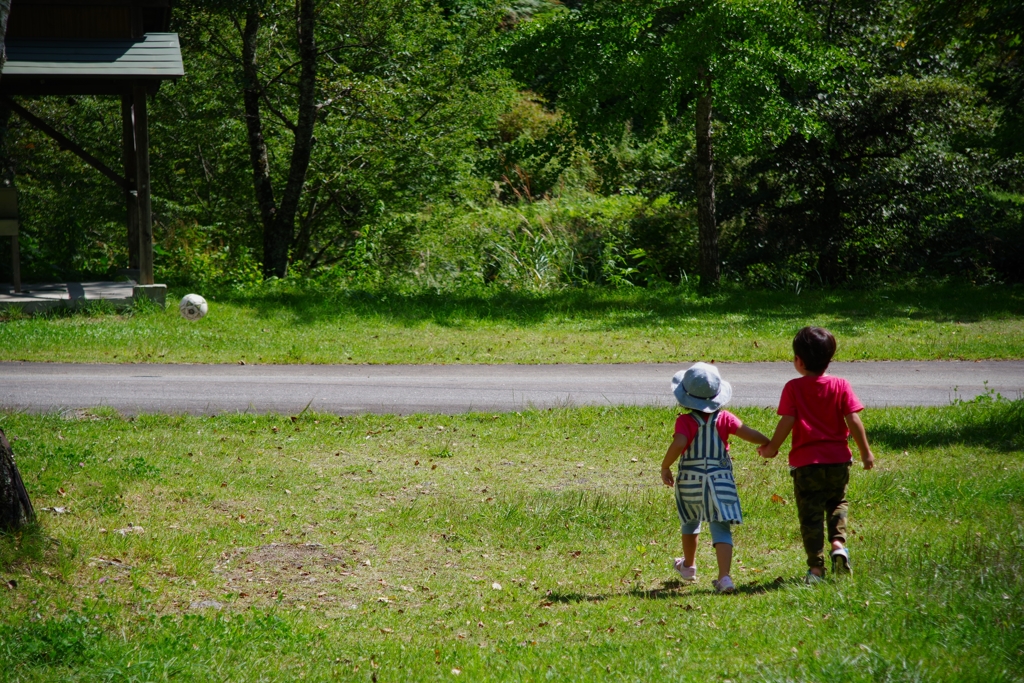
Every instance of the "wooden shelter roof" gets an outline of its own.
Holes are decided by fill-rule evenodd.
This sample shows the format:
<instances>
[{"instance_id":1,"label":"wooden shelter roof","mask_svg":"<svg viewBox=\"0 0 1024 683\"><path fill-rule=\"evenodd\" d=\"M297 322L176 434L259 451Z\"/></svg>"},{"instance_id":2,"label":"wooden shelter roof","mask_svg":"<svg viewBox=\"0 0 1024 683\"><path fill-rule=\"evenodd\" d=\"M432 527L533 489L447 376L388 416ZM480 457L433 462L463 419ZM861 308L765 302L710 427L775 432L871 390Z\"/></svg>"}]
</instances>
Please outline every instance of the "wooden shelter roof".
<instances>
[{"instance_id":1,"label":"wooden shelter roof","mask_svg":"<svg viewBox=\"0 0 1024 683\"><path fill-rule=\"evenodd\" d=\"M148 33L139 40L123 39L105 40L87 39L65 40L39 39L17 39L6 42L7 60L0 78L0 93L12 95L81 94L117 94L141 81L154 86L163 80L180 78L184 72L178 36L173 33Z\"/></svg>"},{"instance_id":2,"label":"wooden shelter roof","mask_svg":"<svg viewBox=\"0 0 1024 683\"><path fill-rule=\"evenodd\" d=\"M181 53L177 33L150 33L144 35L141 41L124 40L13 40L6 43L7 60L0 80L27 78L46 78L79 79L87 78L148 79L174 79L184 75Z\"/></svg>"}]
</instances>

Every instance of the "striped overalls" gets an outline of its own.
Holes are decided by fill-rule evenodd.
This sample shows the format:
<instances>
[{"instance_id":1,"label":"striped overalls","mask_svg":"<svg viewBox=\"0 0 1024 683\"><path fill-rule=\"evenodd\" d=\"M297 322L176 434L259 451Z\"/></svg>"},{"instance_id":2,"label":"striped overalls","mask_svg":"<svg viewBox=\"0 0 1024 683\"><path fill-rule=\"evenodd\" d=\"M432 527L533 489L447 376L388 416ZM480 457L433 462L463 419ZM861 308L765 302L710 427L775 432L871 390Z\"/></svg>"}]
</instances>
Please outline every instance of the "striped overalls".
<instances>
[{"instance_id":1,"label":"striped overalls","mask_svg":"<svg viewBox=\"0 0 1024 683\"><path fill-rule=\"evenodd\" d=\"M719 414L716 410L712 415L705 417L695 412L690 415L698 422L699 430L680 459L675 487L675 499L680 520L684 525L705 520L709 522L742 523L742 516L739 499L732 470L732 464L725 444L719 436L716 425Z\"/></svg>"}]
</instances>

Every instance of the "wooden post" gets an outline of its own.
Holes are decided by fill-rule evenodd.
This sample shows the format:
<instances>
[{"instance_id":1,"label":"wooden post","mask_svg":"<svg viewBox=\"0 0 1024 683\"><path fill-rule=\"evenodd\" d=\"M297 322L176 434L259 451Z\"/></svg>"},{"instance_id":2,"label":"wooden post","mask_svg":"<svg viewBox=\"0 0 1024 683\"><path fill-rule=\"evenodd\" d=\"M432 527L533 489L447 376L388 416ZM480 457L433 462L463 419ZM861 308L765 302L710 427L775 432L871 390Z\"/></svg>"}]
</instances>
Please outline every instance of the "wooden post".
<instances>
[{"instance_id":1,"label":"wooden post","mask_svg":"<svg viewBox=\"0 0 1024 683\"><path fill-rule=\"evenodd\" d=\"M11 236L11 257L12 279L12 284L14 293L21 293L20 259L19 238L17 232Z\"/></svg>"},{"instance_id":2,"label":"wooden post","mask_svg":"<svg viewBox=\"0 0 1024 683\"><path fill-rule=\"evenodd\" d=\"M140 272L139 285L154 285L153 238L149 158L149 144L146 90L144 86L134 86L133 94L134 123L136 150L137 197L139 218L138 232L139 236L139 264Z\"/></svg>"},{"instance_id":3,"label":"wooden post","mask_svg":"<svg viewBox=\"0 0 1024 683\"><path fill-rule=\"evenodd\" d=\"M130 11L131 33L132 40L139 40L143 38L144 33L143 9L140 5L140 3L133 3Z\"/></svg>"},{"instance_id":4,"label":"wooden post","mask_svg":"<svg viewBox=\"0 0 1024 683\"><path fill-rule=\"evenodd\" d=\"M128 268L134 270L139 270L140 239L139 234L139 208L137 196L137 164L132 99L130 93L121 95L123 165L124 175L127 185L125 189L125 197L127 213L127 230L129 259Z\"/></svg>"}]
</instances>

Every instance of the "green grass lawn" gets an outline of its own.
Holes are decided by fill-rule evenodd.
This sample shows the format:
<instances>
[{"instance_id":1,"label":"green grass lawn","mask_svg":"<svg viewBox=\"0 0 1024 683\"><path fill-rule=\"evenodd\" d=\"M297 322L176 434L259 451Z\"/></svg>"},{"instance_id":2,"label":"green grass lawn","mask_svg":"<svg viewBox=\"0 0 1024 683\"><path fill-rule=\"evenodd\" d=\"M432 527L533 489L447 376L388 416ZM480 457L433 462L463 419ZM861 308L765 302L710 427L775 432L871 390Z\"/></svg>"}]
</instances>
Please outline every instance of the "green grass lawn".
<instances>
[{"instance_id":1,"label":"green grass lawn","mask_svg":"<svg viewBox=\"0 0 1024 683\"><path fill-rule=\"evenodd\" d=\"M186 291L172 291L167 311L138 311L129 315L114 314L97 305L84 312L27 318L9 312L0 318L0 360L111 362L245 363L544 363L661 362L697 359L728 361L785 360L791 356L791 338L799 328L810 323L829 327L839 338L838 360L883 359L1024 359L1024 287L935 285L863 291L753 292L730 289L707 299L681 289L581 289L539 294L500 291L471 295L449 293L409 295L383 292L299 290L283 286L255 294L210 294L210 316L192 324L179 316L174 304Z\"/></svg>"},{"instance_id":2,"label":"green grass lawn","mask_svg":"<svg viewBox=\"0 0 1024 683\"><path fill-rule=\"evenodd\" d=\"M330 416L121 417L107 410L43 416L0 414L41 518L38 532L0 538L0 619L0 670L8 681L540 680L833 681L1022 681L1024 671L1024 402L983 400L941 408L869 410L863 415L879 461L876 471L854 470L850 492L854 578L808 588L799 581L805 571L793 503L790 481L784 461L760 462L749 443L736 442L733 455L747 522L735 531L737 595L719 597L711 592L712 550L703 542L698 554L699 584L681 587L670 566L680 543L671 492L659 484L658 470L676 413L652 408L579 408L492 415ZM764 432L774 425L772 411L742 409L741 417Z\"/></svg>"}]
</instances>

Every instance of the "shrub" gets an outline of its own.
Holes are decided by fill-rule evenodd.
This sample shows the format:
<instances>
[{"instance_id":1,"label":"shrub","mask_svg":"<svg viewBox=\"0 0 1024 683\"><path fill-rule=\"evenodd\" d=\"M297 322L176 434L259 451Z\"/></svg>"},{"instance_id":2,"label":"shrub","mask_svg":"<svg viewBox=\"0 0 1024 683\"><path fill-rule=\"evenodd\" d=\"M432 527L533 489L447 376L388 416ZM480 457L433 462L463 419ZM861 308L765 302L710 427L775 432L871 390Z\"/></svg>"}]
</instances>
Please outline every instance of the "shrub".
<instances>
[{"instance_id":1,"label":"shrub","mask_svg":"<svg viewBox=\"0 0 1024 683\"><path fill-rule=\"evenodd\" d=\"M653 201L634 196L602 197L586 194L507 205L497 204L467 211L436 205L427 213L402 217L366 230L343 267L352 279L368 284L400 279L412 286L443 289L494 284L511 289L542 290L566 286L591 284L621 286L680 281L696 267L696 241L693 213L664 199Z\"/></svg>"}]
</instances>

